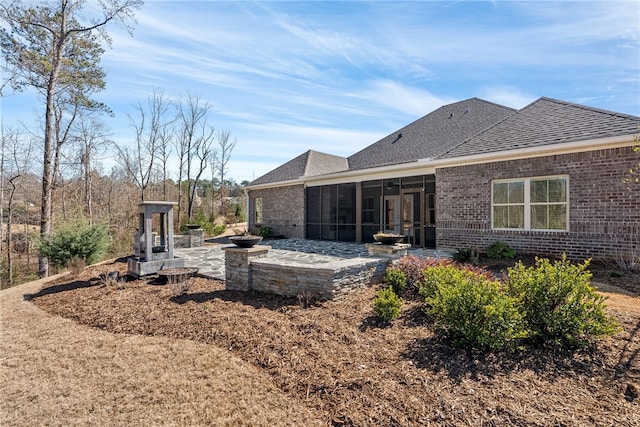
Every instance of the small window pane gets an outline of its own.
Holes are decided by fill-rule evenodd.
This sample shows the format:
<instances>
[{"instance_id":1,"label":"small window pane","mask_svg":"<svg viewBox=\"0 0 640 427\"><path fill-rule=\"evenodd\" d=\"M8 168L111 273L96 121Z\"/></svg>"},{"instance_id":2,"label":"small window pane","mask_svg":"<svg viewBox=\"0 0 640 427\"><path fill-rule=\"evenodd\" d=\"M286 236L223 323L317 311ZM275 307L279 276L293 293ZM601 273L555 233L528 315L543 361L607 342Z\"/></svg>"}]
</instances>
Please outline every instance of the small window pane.
<instances>
[{"instance_id":1,"label":"small window pane","mask_svg":"<svg viewBox=\"0 0 640 427\"><path fill-rule=\"evenodd\" d=\"M555 230L567 230L566 217L566 205L549 205L549 222L548 229Z\"/></svg>"},{"instance_id":2,"label":"small window pane","mask_svg":"<svg viewBox=\"0 0 640 427\"><path fill-rule=\"evenodd\" d=\"M494 228L507 228L508 222L508 206L494 206Z\"/></svg>"},{"instance_id":3,"label":"small window pane","mask_svg":"<svg viewBox=\"0 0 640 427\"><path fill-rule=\"evenodd\" d=\"M494 190L493 199L494 203L499 204L503 204L508 203L508 183L494 183Z\"/></svg>"},{"instance_id":4,"label":"small window pane","mask_svg":"<svg viewBox=\"0 0 640 427\"><path fill-rule=\"evenodd\" d=\"M556 202L566 202L567 199L566 194L566 188L567 186L566 179L562 178L563 179L552 179L548 181L549 197L548 201L552 203Z\"/></svg>"},{"instance_id":5,"label":"small window pane","mask_svg":"<svg viewBox=\"0 0 640 427\"><path fill-rule=\"evenodd\" d=\"M548 229L548 205L535 205L531 207L531 229Z\"/></svg>"},{"instance_id":6,"label":"small window pane","mask_svg":"<svg viewBox=\"0 0 640 427\"><path fill-rule=\"evenodd\" d=\"M508 221L508 228L524 229L524 206L509 206L508 209L509 220Z\"/></svg>"},{"instance_id":7,"label":"small window pane","mask_svg":"<svg viewBox=\"0 0 640 427\"><path fill-rule=\"evenodd\" d=\"M532 180L530 185L531 201L533 203L546 203L548 200L548 180Z\"/></svg>"},{"instance_id":8,"label":"small window pane","mask_svg":"<svg viewBox=\"0 0 640 427\"><path fill-rule=\"evenodd\" d=\"M541 230L566 230L566 205L536 205L531 207L531 228Z\"/></svg>"},{"instance_id":9,"label":"small window pane","mask_svg":"<svg viewBox=\"0 0 640 427\"><path fill-rule=\"evenodd\" d=\"M509 196L508 203L524 203L524 181L519 181L517 182L512 182L508 183L509 187Z\"/></svg>"}]
</instances>

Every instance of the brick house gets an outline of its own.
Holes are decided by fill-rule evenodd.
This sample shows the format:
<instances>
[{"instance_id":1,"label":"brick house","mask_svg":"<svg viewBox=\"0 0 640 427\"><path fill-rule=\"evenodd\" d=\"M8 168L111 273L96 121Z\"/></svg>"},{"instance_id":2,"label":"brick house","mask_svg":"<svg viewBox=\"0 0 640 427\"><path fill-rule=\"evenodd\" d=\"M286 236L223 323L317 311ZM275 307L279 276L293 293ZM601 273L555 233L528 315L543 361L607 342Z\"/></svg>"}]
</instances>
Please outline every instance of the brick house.
<instances>
[{"instance_id":1,"label":"brick house","mask_svg":"<svg viewBox=\"0 0 640 427\"><path fill-rule=\"evenodd\" d=\"M312 151L308 151L255 180L247 187L249 207L248 216L250 230L266 224L287 237L354 242L370 242L374 233L381 230L404 234L413 246L444 249L471 247L483 249L497 240L506 242L521 252L553 256L565 253L572 258L616 258L623 254L640 253L640 185L628 185L623 182L630 168L638 165L640 154L633 151L634 137L639 131L640 117L607 111L543 97L520 110L473 98L441 107L347 158Z\"/></svg>"}]
</instances>

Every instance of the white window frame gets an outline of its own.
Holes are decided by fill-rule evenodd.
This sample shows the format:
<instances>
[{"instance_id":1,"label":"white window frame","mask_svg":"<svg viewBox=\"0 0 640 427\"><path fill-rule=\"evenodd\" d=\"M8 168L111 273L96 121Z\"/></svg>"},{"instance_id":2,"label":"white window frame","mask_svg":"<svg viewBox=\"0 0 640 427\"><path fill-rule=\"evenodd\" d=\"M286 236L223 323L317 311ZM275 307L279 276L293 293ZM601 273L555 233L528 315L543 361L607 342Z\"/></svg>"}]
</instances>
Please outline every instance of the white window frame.
<instances>
[{"instance_id":1,"label":"white window frame","mask_svg":"<svg viewBox=\"0 0 640 427\"><path fill-rule=\"evenodd\" d=\"M521 178L491 180L491 227L493 230L516 231L556 232L569 232L569 219L570 181L568 175L553 175L549 176L541 176ZM537 229L531 227L531 181L540 180L549 180L551 179L564 179L566 182L566 200L562 203L546 203L546 205L554 204L564 204L566 207L565 229ZM524 228L501 228L495 227L494 209L496 205L494 202L494 184L501 183L509 183L512 182L524 182ZM545 205L544 203L535 203L532 205Z\"/></svg>"}]
</instances>

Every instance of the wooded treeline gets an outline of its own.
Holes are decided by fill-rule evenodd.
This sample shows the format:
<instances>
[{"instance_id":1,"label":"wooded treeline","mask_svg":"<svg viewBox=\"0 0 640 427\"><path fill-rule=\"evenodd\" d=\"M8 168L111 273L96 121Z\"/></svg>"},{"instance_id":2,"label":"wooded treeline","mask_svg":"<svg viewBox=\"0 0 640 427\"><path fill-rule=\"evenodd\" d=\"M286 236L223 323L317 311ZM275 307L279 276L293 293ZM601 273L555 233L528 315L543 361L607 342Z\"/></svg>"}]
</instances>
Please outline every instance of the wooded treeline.
<instances>
[{"instance_id":1,"label":"wooded treeline","mask_svg":"<svg viewBox=\"0 0 640 427\"><path fill-rule=\"evenodd\" d=\"M87 140L77 139L78 144L69 144L61 153L60 171L53 181L52 196L52 234L61 224L76 223L107 223L111 243L108 257L128 255L132 253L134 235L138 225L137 205L140 200L184 201L176 211L176 232L183 230L187 223L198 223L206 229L214 223L244 222L246 201L243 186L228 178L221 182L215 168L200 171L197 159L196 174L187 179L186 166L182 168L183 179L179 180L180 170L156 160L143 191L132 173L122 161L112 162L120 156L119 151L112 143L99 144L100 155L86 153L81 150ZM39 239L40 203L42 189L40 155L37 145L39 136L7 129L2 138L0 169L0 214L2 219L0 277L0 289L36 278L38 263L37 243ZM105 164L114 164L106 170Z\"/></svg>"},{"instance_id":2,"label":"wooded treeline","mask_svg":"<svg viewBox=\"0 0 640 427\"><path fill-rule=\"evenodd\" d=\"M178 226L194 221L204 224L226 215L233 221L242 220L244 201L235 199L231 204L227 198L242 195L239 186L229 178L228 161L237 142L228 130L215 130L211 118L211 105L193 94L171 99L157 91L133 106L130 111L131 139L127 143L115 144L105 119L111 113L108 106L95 100L95 94L104 89L106 74L100 64L101 55L111 43L106 28L111 25L120 25L130 31L134 23L134 14L142 5L142 0L104 0L87 8L85 0L54 0L37 3L14 0L0 3L0 46L3 57L0 97L19 91L32 91L40 96L40 115L29 123L3 123L2 130L0 173L0 217L2 224L0 239L0 287L28 279L36 272L41 278L49 274L48 258L35 252L34 241L50 237L58 225L72 222L103 223L109 227L111 240L111 256L130 253L136 220L137 202L143 200L178 200L177 221Z\"/></svg>"}]
</instances>

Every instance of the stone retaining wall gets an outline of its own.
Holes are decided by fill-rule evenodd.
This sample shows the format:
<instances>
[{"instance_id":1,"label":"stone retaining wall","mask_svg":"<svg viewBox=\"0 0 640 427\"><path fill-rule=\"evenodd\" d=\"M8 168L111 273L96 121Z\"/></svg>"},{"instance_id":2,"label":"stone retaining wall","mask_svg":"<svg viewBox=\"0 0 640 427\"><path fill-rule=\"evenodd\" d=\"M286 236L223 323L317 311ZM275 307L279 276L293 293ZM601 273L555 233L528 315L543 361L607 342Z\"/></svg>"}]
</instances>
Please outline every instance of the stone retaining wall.
<instances>
[{"instance_id":1,"label":"stone retaining wall","mask_svg":"<svg viewBox=\"0 0 640 427\"><path fill-rule=\"evenodd\" d=\"M306 264L291 262L280 262L272 257L266 258L270 246L256 246L252 248L240 248L232 247L222 248L225 252L225 265L226 289L233 290L255 290L288 296L308 295L332 300L339 299L356 290L383 281L387 265L387 260L378 258L366 258L342 259L335 262L321 264L313 266Z\"/></svg>"},{"instance_id":2,"label":"stone retaining wall","mask_svg":"<svg viewBox=\"0 0 640 427\"><path fill-rule=\"evenodd\" d=\"M374 259L358 262L351 260L340 261L323 267L303 265L281 264L274 263L273 259L263 259L251 261L252 279L252 289L288 296L294 296L308 294L331 300L339 299L356 290L382 281L386 270L387 264L386 260Z\"/></svg>"}]
</instances>

